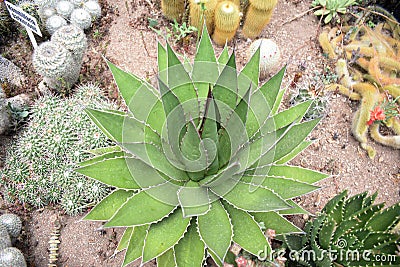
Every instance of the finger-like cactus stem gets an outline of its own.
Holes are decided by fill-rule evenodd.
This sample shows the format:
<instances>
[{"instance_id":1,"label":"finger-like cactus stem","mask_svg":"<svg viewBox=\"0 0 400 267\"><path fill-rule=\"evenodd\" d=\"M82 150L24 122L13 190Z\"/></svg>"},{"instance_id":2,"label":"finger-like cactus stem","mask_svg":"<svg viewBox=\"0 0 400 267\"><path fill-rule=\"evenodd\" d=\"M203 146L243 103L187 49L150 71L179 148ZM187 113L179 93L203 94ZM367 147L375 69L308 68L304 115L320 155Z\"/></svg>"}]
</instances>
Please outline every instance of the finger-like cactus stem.
<instances>
[{"instance_id":1,"label":"finger-like cactus stem","mask_svg":"<svg viewBox=\"0 0 400 267\"><path fill-rule=\"evenodd\" d=\"M272 17L273 9L267 10L263 10L257 9L251 5L250 5L247 12L245 21L243 27L243 32L244 36L248 38L253 39L260 35L261 33Z\"/></svg>"},{"instance_id":2,"label":"finger-like cactus stem","mask_svg":"<svg viewBox=\"0 0 400 267\"><path fill-rule=\"evenodd\" d=\"M322 31L318 38L320 45L324 51L330 59L336 59L337 57L335 50L329 39L327 30L323 30L325 31Z\"/></svg>"},{"instance_id":3,"label":"finger-like cactus stem","mask_svg":"<svg viewBox=\"0 0 400 267\"><path fill-rule=\"evenodd\" d=\"M371 137L376 141L386 146L392 147L396 149L400 149L400 135L384 136L381 134L379 130L380 126L379 124L373 124L372 126L371 124L370 131Z\"/></svg>"}]
</instances>

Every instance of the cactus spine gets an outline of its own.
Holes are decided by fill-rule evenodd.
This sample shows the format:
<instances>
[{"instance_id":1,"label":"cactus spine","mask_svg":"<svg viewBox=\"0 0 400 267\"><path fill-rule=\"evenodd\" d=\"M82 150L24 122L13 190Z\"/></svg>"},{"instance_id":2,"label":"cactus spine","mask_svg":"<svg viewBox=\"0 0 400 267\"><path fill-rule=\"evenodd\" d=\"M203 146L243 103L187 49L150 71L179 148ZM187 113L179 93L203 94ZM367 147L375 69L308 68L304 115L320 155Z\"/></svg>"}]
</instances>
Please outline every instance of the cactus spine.
<instances>
[{"instance_id":1,"label":"cactus spine","mask_svg":"<svg viewBox=\"0 0 400 267\"><path fill-rule=\"evenodd\" d=\"M231 40L235 35L236 31L239 26L240 22L240 14L239 9L237 5L230 1L223 1L218 4L216 8L215 15L215 30L213 36L213 41L219 45L224 45L226 42Z\"/></svg>"},{"instance_id":2,"label":"cactus spine","mask_svg":"<svg viewBox=\"0 0 400 267\"><path fill-rule=\"evenodd\" d=\"M261 10L256 8L252 5L250 5L246 14L246 18L243 27L243 32L244 36L248 38L253 39L260 35L262 31L269 22L272 16L273 10L274 9L265 10Z\"/></svg>"},{"instance_id":3,"label":"cactus spine","mask_svg":"<svg viewBox=\"0 0 400 267\"><path fill-rule=\"evenodd\" d=\"M198 29L202 30L203 21L205 20L207 28L209 34L213 34L212 33L214 29L214 19L215 9L218 3L218 0L210 0L204 4L205 9L203 12L202 7L203 4L197 2L200 2L196 0L190 0L189 9L190 7L190 24Z\"/></svg>"},{"instance_id":4,"label":"cactus spine","mask_svg":"<svg viewBox=\"0 0 400 267\"><path fill-rule=\"evenodd\" d=\"M167 19L172 20L181 21L182 16L185 12L185 1L183 0L162 0L161 3L162 12Z\"/></svg>"}]
</instances>

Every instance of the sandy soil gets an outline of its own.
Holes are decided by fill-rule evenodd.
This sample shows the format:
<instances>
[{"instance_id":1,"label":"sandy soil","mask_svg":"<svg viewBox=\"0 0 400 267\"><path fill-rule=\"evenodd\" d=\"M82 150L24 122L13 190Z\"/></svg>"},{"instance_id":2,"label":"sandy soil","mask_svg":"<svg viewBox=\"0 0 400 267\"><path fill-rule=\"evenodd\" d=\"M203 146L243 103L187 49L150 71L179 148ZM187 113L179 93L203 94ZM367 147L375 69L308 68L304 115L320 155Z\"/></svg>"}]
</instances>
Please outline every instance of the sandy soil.
<instances>
[{"instance_id":1,"label":"sandy soil","mask_svg":"<svg viewBox=\"0 0 400 267\"><path fill-rule=\"evenodd\" d=\"M378 202L384 201L389 205L399 201L400 163L400 151L373 144L377 151L377 157L373 160L369 159L350 133L351 120L358 104L342 96L333 94L329 98L329 107L327 115L310 137L316 142L295 159L291 163L327 173L332 176L320 183L322 189L299 200L303 206L313 212L319 211L328 200L342 190L347 189L351 195L367 190L371 192L379 191ZM138 0L117 1L103 0L108 3L109 25L101 40L92 40L88 55L85 60L90 65L101 64L100 72L97 77L103 79L101 83L113 98L117 98L115 85L111 81L110 74L99 60L102 53L114 63L138 76L151 78L155 76L156 62L156 39L163 39L147 27L147 17L158 20L161 28L169 23L162 18L156 1ZM123 232L123 229L100 231L101 223L81 221L82 216L74 217L62 215L53 207L29 213L29 221L24 221L25 236L29 241L29 248L24 249L30 266L46 266L48 259L48 241L54 226L58 221L61 226L60 245L58 266L120 266L123 259L123 253L113 256L117 243ZM309 9L311 0L281 0L274 12L273 19L261 36L275 40L281 50L282 58L276 70L288 63L288 69L284 84L288 85L293 81L295 73L299 71L299 65L303 66L301 82L311 78L315 71L322 71L324 64L329 64L322 55L316 40L319 27L318 22L313 14L307 14L296 20L287 23L291 18ZM238 38L230 45L236 49L238 65L243 66L247 60L246 51L250 43L239 33ZM7 145L4 137L0 137L0 151ZM192 44L185 52L190 56L195 52ZM288 91L295 91L294 87Z\"/></svg>"}]
</instances>

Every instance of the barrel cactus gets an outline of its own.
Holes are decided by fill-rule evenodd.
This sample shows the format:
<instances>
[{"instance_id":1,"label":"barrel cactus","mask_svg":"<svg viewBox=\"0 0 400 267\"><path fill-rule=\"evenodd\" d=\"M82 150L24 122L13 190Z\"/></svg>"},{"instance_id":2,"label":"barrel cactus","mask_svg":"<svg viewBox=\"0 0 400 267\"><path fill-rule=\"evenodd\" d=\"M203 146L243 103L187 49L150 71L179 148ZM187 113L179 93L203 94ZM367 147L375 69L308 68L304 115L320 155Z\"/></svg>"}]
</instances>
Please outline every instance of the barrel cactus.
<instances>
[{"instance_id":1,"label":"barrel cactus","mask_svg":"<svg viewBox=\"0 0 400 267\"><path fill-rule=\"evenodd\" d=\"M347 198L347 191L343 191L327 203L321 214L312 221L307 222L304 230L306 234L302 236L296 235L290 235L285 237L285 242L290 251L290 261L289 266L315 266L319 267L336 266L400 266L400 257L397 253L400 239L400 235L392 231L400 221L400 202L391 207L384 209L384 203L375 205L373 204L377 194L368 197L366 192Z\"/></svg>"},{"instance_id":2,"label":"barrel cactus","mask_svg":"<svg viewBox=\"0 0 400 267\"><path fill-rule=\"evenodd\" d=\"M103 227L127 227L117 250L126 250L124 266L141 257L143 264L157 257L158 266L203 266L206 256L210 255L218 266L222 266L233 241L256 256L260 250L270 253L271 248L259 224L263 224L281 234L302 231L281 216L303 211L291 199L318 189L314 184L327 176L323 173L285 164L311 143L305 139L319 121L300 121L311 102L304 103L282 112L277 112L284 90L280 88L284 68L260 88L258 78L259 50L238 75L234 54L228 56L227 47L217 61L205 26L193 64L183 65L169 45L158 45L159 89L155 88L144 80L126 72L108 62L122 96L128 108L128 114L110 110L86 109L87 113L96 125L118 145L105 149L94 151L97 156L81 164L76 171L117 189L105 198L86 215L85 220L107 221Z\"/></svg>"},{"instance_id":3,"label":"barrel cactus","mask_svg":"<svg viewBox=\"0 0 400 267\"><path fill-rule=\"evenodd\" d=\"M74 24L84 30L90 28L91 26L92 18L89 12L86 10L82 8L76 8L72 13L70 18L71 22L71 24Z\"/></svg>"},{"instance_id":4,"label":"barrel cactus","mask_svg":"<svg viewBox=\"0 0 400 267\"><path fill-rule=\"evenodd\" d=\"M27 265L24 257L22 253L19 249L13 247L9 247L4 249L0 251L0 267L11 267L9 266L16 267L26 267Z\"/></svg>"},{"instance_id":5,"label":"barrel cactus","mask_svg":"<svg viewBox=\"0 0 400 267\"><path fill-rule=\"evenodd\" d=\"M259 48L260 50L260 76L264 79L279 62L280 58L280 52L279 48L275 42L273 40L269 39L262 38L255 41L251 44L248 50L248 56L251 57Z\"/></svg>"},{"instance_id":6,"label":"barrel cactus","mask_svg":"<svg viewBox=\"0 0 400 267\"><path fill-rule=\"evenodd\" d=\"M0 224L5 226L10 237L18 237L20 233L22 228L22 224L21 220L17 215L9 213L7 213L0 216Z\"/></svg>"}]
</instances>

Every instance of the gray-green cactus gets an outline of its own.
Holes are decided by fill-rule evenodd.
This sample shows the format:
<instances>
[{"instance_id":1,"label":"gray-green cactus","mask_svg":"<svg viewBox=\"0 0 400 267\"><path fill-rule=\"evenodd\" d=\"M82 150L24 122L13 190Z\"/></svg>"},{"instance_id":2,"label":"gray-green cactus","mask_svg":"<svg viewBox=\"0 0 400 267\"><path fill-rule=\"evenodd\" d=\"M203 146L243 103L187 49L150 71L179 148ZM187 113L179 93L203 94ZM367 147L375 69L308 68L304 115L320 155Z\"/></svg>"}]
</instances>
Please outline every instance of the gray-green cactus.
<instances>
[{"instance_id":1,"label":"gray-green cactus","mask_svg":"<svg viewBox=\"0 0 400 267\"><path fill-rule=\"evenodd\" d=\"M58 15L53 15L47 19L45 25L48 32L51 35L59 28L63 26L67 25L67 21L62 17Z\"/></svg>"},{"instance_id":2,"label":"gray-green cactus","mask_svg":"<svg viewBox=\"0 0 400 267\"><path fill-rule=\"evenodd\" d=\"M22 224L21 220L17 215L9 213L7 213L0 216L0 224L4 225L6 228L10 237L18 237L20 233L22 228Z\"/></svg>"},{"instance_id":3,"label":"gray-green cactus","mask_svg":"<svg viewBox=\"0 0 400 267\"><path fill-rule=\"evenodd\" d=\"M56 10L58 14L66 19L69 19L74 9L74 5L71 2L67 1L61 1L56 4Z\"/></svg>"},{"instance_id":4,"label":"gray-green cactus","mask_svg":"<svg viewBox=\"0 0 400 267\"><path fill-rule=\"evenodd\" d=\"M74 25L70 24L60 28L52 35L51 39L53 42L57 42L63 45L72 55L76 63L80 64L82 60L84 52L87 48L87 39L85 34L82 29Z\"/></svg>"},{"instance_id":5,"label":"gray-green cactus","mask_svg":"<svg viewBox=\"0 0 400 267\"><path fill-rule=\"evenodd\" d=\"M290 235L284 237L285 243L290 250L290 261L288 266L314 266L318 267L341 266L351 267L356 266L400 266L400 257L397 253L399 244L400 235L392 231L400 220L400 202L384 210L384 204L372 205L377 195L367 196L367 192L348 198L346 190L328 202L320 214L312 221L307 222L304 229L306 235Z\"/></svg>"},{"instance_id":6,"label":"gray-green cactus","mask_svg":"<svg viewBox=\"0 0 400 267\"><path fill-rule=\"evenodd\" d=\"M91 0L84 3L83 8L92 16L93 20L94 20L98 19L101 15L101 7L97 1L96 1Z\"/></svg>"},{"instance_id":7,"label":"gray-green cactus","mask_svg":"<svg viewBox=\"0 0 400 267\"><path fill-rule=\"evenodd\" d=\"M11 267L9 266L16 267L26 267L27 265L24 256L20 250L14 247L9 247L0 251L0 267Z\"/></svg>"},{"instance_id":8,"label":"gray-green cactus","mask_svg":"<svg viewBox=\"0 0 400 267\"><path fill-rule=\"evenodd\" d=\"M91 26L92 20L91 16L89 12L82 8L78 8L73 11L70 18L71 24L74 24L84 30L90 28Z\"/></svg>"},{"instance_id":9,"label":"gray-green cactus","mask_svg":"<svg viewBox=\"0 0 400 267\"><path fill-rule=\"evenodd\" d=\"M0 225L0 250L4 250L3 249L11 246L11 241L10 236L5 225L1 224Z\"/></svg>"}]
</instances>

